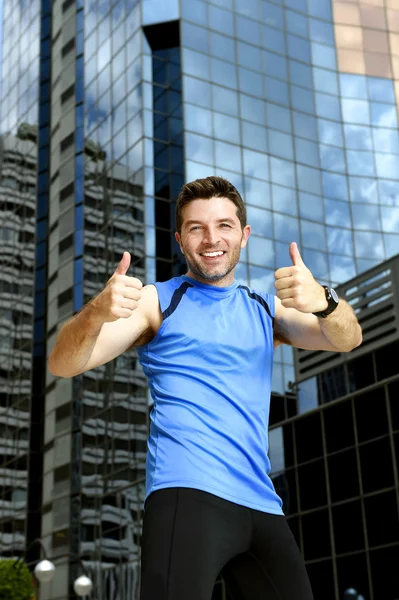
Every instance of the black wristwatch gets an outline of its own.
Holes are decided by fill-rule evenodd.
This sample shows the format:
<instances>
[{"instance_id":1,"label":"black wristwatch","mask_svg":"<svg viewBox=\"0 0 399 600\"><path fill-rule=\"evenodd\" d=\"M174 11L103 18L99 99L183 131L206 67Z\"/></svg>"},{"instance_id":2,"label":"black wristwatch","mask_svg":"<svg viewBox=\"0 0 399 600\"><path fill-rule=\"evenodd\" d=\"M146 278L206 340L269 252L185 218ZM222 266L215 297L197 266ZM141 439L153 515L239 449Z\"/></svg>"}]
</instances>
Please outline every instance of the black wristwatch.
<instances>
[{"instance_id":1,"label":"black wristwatch","mask_svg":"<svg viewBox=\"0 0 399 600\"><path fill-rule=\"evenodd\" d=\"M337 308L339 301L339 297L334 289L327 286L323 286L325 291L326 298L328 302L328 306L325 310L313 313L316 316L320 318L325 318L330 314Z\"/></svg>"}]
</instances>

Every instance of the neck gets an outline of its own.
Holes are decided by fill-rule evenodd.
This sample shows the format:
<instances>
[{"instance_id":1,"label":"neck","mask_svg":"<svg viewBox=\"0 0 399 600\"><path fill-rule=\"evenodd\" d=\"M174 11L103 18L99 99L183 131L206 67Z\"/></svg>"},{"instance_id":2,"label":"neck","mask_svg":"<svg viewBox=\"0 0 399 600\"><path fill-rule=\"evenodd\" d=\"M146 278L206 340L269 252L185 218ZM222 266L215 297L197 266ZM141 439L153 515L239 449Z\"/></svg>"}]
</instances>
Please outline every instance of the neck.
<instances>
[{"instance_id":1,"label":"neck","mask_svg":"<svg viewBox=\"0 0 399 600\"><path fill-rule=\"evenodd\" d=\"M195 274L190 270L185 275L192 278L201 283L218 287L228 287L234 283L234 271L232 271L226 275L222 278L217 280L210 280L206 278L199 276Z\"/></svg>"}]
</instances>

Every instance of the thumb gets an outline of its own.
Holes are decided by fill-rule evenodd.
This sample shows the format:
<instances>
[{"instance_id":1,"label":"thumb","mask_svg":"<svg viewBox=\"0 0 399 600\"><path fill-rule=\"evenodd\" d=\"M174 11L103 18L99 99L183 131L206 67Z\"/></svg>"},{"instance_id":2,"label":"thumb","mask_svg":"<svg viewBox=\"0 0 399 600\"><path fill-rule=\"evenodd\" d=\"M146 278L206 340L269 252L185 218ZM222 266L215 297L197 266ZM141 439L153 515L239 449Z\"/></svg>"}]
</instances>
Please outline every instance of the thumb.
<instances>
[{"instance_id":1,"label":"thumb","mask_svg":"<svg viewBox=\"0 0 399 600\"><path fill-rule=\"evenodd\" d=\"M294 242L290 244L289 250L289 254L293 265L296 266L304 266L304 263L299 252L298 247L296 242Z\"/></svg>"},{"instance_id":2,"label":"thumb","mask_svg":"<svg viewBox=\"0 0 399 600\"><path fill-rule=\"evenodd\" d=\"M124 252L122 258L115 271L115 274L124 275L126 274L130 266L131 261L131 257L130 253L126 252Z\"/></svg>"}]
</instances>

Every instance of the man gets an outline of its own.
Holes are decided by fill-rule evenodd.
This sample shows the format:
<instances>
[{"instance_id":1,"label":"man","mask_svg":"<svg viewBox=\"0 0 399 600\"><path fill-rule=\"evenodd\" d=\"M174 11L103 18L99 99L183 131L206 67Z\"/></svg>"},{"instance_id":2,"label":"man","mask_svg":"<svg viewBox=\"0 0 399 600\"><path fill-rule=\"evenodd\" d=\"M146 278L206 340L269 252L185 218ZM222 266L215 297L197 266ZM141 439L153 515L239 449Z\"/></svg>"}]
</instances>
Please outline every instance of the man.
<instances>
[{"instance_id":1,"label":"man","mask_svg":"<svg viewBox=\"0 0 399 600\"><path fill-rule=\"evenodd\" d=\"M289 248L292 265L275 271L277 297L239 285L234 279L234 269L250 235L245 206L237 190L226 179L211 177L184 185L177 201L177 240L188 265L187 275L144 287L140 281L126 275L131 261L127 252L103 291L61 329L48 365L53 374L68 378L110 361L134 345L138 347L138 353L154 399L147 458L147 485L142 546L141 600L210 600L215 580L221 571L232 600L312 600L312 595L304 563L283 514L282 503L271 482L267 435L274 346L284 342L300 348L346 352L361 344L361 329L350 306L329 289L318 284L303 262L295 242Z\"/></svg>"}]
</instances>

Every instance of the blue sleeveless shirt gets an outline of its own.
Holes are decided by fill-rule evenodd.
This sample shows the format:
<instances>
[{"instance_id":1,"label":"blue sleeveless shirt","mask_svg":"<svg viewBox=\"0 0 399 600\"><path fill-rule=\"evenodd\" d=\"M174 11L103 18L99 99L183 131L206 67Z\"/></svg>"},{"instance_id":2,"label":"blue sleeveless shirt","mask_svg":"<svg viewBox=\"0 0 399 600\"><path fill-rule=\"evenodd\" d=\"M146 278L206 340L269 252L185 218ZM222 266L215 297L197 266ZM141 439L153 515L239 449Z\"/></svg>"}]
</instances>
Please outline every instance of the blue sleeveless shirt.
<instances>
[{"instance_id":1,"label":"blue sleeveless shirt","mask_svg":"<svg viewBox=\"0 0 399 600\"><path fill-rule=\"evenodd\" d=\"M148 380L154 404L150 416L150 431L147 456L146 498L155 490L171 487L185 487L199 489L244 506L275 514L283 514L281 501L275 491L269 475L270 463L268 456L268 431L273 353L274 296L257 293L235 282L231 286L222 288L200 283L186 275L156 285L163 318L161 326L153 340L138 349L139 359Z\"/></svg>"}]
</instances>

